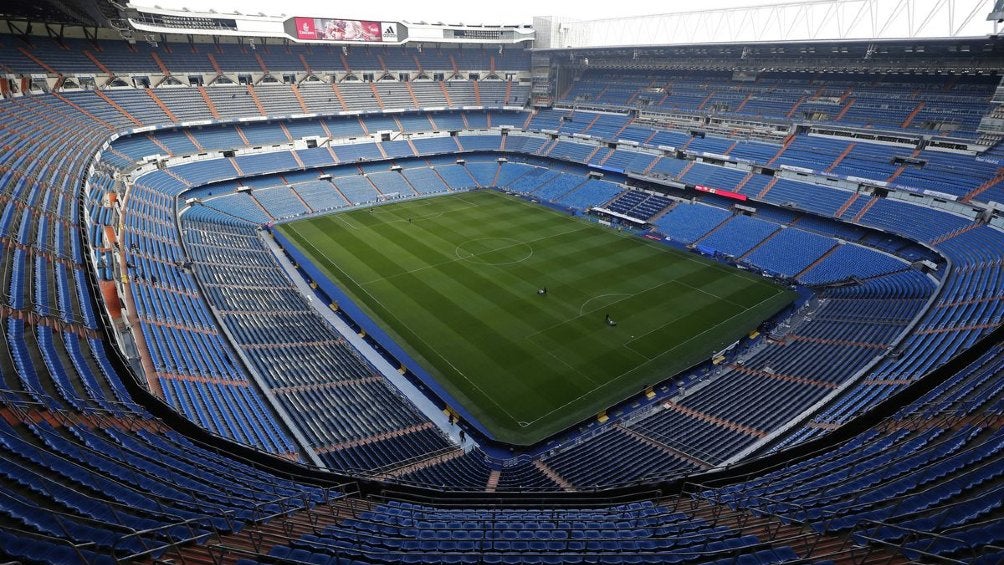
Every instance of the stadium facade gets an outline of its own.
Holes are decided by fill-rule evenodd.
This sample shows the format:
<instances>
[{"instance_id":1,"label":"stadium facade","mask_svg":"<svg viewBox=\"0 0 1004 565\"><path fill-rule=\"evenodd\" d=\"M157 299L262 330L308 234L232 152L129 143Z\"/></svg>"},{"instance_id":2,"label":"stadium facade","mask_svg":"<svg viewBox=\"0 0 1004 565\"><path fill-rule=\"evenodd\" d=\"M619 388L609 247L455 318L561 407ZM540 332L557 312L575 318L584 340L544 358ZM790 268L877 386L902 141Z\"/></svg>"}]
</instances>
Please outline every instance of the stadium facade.
<instances>
[{"instance_id":1,"label":"stadium facade","mask_svg":"<svg viewBox=\"0 0 1004 565\"><path fill-rule=\"evenodd\" d=\"M137 558L182 561L493 563L890 561L999 562L1002 557L1002 325L1004 286L1003 47L998 36L962 36L978 7L960 7L948 36L899 38L857 37L606 46L575 46L554 19L527 26L482 26L189 12L83 0L65 3L8 2L0 45L4 277L0 491L0 556L26 562L107 562ZM397 260L442 260L431 239L402 236L392 222L354 241L350 209L388 215L398 206L440 205L469 191L486 191L706 259L722 271L742 270L794 290L795 304L770 319L747 320L738 342L653 328L646 360L666 354L661 340L716 342L713 353L676 371L613 391L590 415L573 412L530 440L488 425L475 395L444 382L416 343L369 306L284 227L299 219L344 223L338 242L394 276ZM455 247L460 260L515 248L491 267L525 261L523 230L513 227L484 249ZM694 292L694 319L714 316L717 283L682 275L681 292ZM596 264L593 280L641 281L626 248L620 264ZM444 290L410 277L400 296L442 297ZM458 336L492 324L457 316ZM591 266L584 246L577 268Z\"/></svg>"}]
</instances>

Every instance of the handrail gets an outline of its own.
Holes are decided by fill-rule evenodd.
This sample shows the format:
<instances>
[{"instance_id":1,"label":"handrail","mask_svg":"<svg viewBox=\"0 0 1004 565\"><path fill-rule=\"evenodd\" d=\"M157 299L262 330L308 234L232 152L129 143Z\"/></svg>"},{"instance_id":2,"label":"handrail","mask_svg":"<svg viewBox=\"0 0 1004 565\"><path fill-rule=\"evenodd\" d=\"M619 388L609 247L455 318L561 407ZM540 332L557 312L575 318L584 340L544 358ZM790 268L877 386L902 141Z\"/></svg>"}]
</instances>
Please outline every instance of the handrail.
<instances>
[{"instance_id":1,"label":"handrail","mask_svg":"<svg viewBox=\"0 0 1004 565\"><path fill-rule=\"evenodd\" d=\"M269 521L277 517L285 515L291 511L309 508L311 504L307 498L306 493L299 492L291 495L281 497L270 501L257 503L253 506L251 514L253 523L260 523ZM332 500L329 496L329 490L324 488L325 498L325 502ZM272 510L271 507L279 507L278 511Z\"/></svg>"},{"instance_id":2,"label":"handrail","mask_svg":"<svg viewBox=\"0 0 1004 565\"><path fill-rule=\"evenodd\" d=\"M854 511L870 507L867 502L865 505L843 507L839 512L822 506L813 508L821 516L819 520L807 520L809 508L793 500L780 500L774 497L762 494L755 495L758 503L751 506L749 498L734 498L724 499L720 489L697 483L691 483L683 486L683 495L689 495L693 506L702 500L712 503L719 512L735 507L744 510L754 510L780 523L791 523L814 529L822 535L832 534L831 525L834 520ZM885 521L864 518L854 524L850 530L839 535L846 538L854 537L875 542L879 545L902 548L909 539L897 544L862 532L883 528L900 530L910 535L913 540L925 538L950 540L960 542L965 541L944 534L922 531ZM938 507L939 512L965 504L970 501L965 500ZM908 494L891 499L898 505L914 497ZM999 487L987 495L999 498L1004 491L1004 487ZM791 509L781 514L772 508L781 507ZM855 501L862 495L860 491L855 497ZM917 553L927 556L922 550ZM994 464L990 461L985 466ZM681 495L681 501L686 497ZM759 501L766 501L766 505Z\"/></svg>"},{"instance_id":3,"label":"handrail","mask_svg":"<svg viewBox=\"0 0 1004 565\"><path fill-rule=\"evenodd\" d=\"M80 413L65 408L55 409L40 402L28 399L13 399L3 398L3 405L13 408L20 408L23 421L29 421L28 413L23 411L31 407L42 413L49 413L64 421L76 424L81 422L73 416ZM262 469L261 463L244 457L238 454L223 451L217 446L205 443L197 439L185 436L185 439L200 448L221 456L226 465L232 465L235 461L249 466L256 469ZM270 468L270 472L287 479L304 480L310 483L316 482L316 478L306 475L282 474ZM129 415L141 420L146 416L151 422L164 423L158 418L152 417L148 414L142 412L138 413L131 410L135 407L124 403L124 407L130 409ZM93 413L98 416L121 418L121 414L112 413L96 407L82 413L86 415ZM23 391L4 389L0 389L0 397L7 394L20 395L28 394ZM343 488L352 483L344 482L335 486ZM192 463L198 467L197 462Z\"/></svg>"},{"instance_id":4,"label":"handrail","mask_svg":"<svg viewBox=\"0 0 1004 565\"><path fill-rule=\"evenodd\" d=\"M0 388L0 398L2 398L2 405L15 410L26 410L29 408L33 408L41 410L48 410L49 408L46 404L31 398L21 398L26 395L30 395L30 391L2 388ZM23 412L18 415L25 415Z\"/></svg>"},{"instance_id":5,"label":"handrail","mask_svg":"<svg viewBox=\"0 0 1004 565\"><path fill-rule=\"evenodd\" d=\"M674 545L682 545L690 541L697 542L680 549L664 548L622 550L590 550L589 555L599 558L610 558L622 555L646 555L651 557L672 555L684 560L700 559L702 562L718 558L733 557L741 552L772 548L774 543L794 544L807 538L819 538L816 534L809 533L764 541L760 539L753 543L734 545L724 549L712 546L719 538L705 535L705 527L695 529L686 535L673 537ZM384 551L362 547L348 548L341 544L328 543L324 539L307 541L294 539L288 536L284 539L271 539L279 545L296 545L340 557L386 557ZM437 555L460 561L473 555L484 559L486 555L500 553L483 547L475 550L436 551ZM367 538L394 540L404 538L383 532L377 533L377 528L383 523L354 519L367 530ZM220 544L219 548L239 556L254 557L265 557L260 546L254 546L253 550ZM510 528L496 528L506 523L493 520L485 520L483 531L487 533L491 532L516 531ZM554 555L554 552L527 550L522 550L519 555L525 558L545 559ZM599 526L595 529L567 528L568 539L573 539L572 534L587 531L603 532L608 531ZM622 537L601 534L587 539L598 542L622 540ZM427 542L449 541L454 538L436 535L421 538ZM483 522L465 518L465 522ZM748 534L738 533L736 540Z\"/></svg>"},{"instance_id":6,"label":"handrail","mask_svg":"<svg viewBox=\"0 0 1004 565\"><path fill-rule=\"evenodd\" d=\"M345 472L363 477L368 477L380 480L393 482L396 478L392 473L405 468L411 465L425 461L432 460L456 452L461 449L455 445L451 445L405 459L386 464L382 466L370 468L350 467L341 470Z\"/></svg>"},{"instance_id":7,"label":"handrail","mask_svg":"<svg viewBox=\"0 0 1004 565\"><path fill-rule=\"evenodd\" d=\"M19 408L23 410L32 409L52 414L67 421L74 421L70 414L89 416L102 416L122 418L124 415L139 420L148 420L152 422L160 422L149 417L149 415L142 412L137 412L136 408L140 405L106 398L101 402L114 407L121 407L126 413L119 413L100 406L90 406L79 412L66 407L56 408L36 400L17 398L17 396L30 394L30 391L0 388L0 396L3 406ZM123 418L123 422L128 421Z\"/></svg>"},{"instance_id":8,"label":"handrail","mask_svg":"<svg viewBox=\"0 0 1004 565\"><path fill-rule=\"evenodd\" d=\"M905 394L916 397L935 387L939 382L972 362L971 357L982 355L988 346L997 343L998 336L1004 335L1004 328L1000 328L982 339L980 343L968 352L959 356L925 376L925 378L937 375L936 381L930 381L927 387L919 389L915 386L923 384L924 379L919 379L915 385L884 401L879 407L895 404L904 405L899 399ZM750 470L740 475L729 473L722 478L723 484L734 484L754 478L761 478L776 470L790 466L791 461L778 458L770 454L753 461L736 464L737 467ZM841 444L851 441L866 429L860 427L860 422L873 422L867 429L872 430L883 422L888 422L890 417L881 417L886 410L879 411L873 410L856 417L851 421L844 424L842 434L838 434L841 438ZM806 444L813 447L812 451L804 451L797 456L800 462L832 452L833 445L832 441L833 433L821 438L817 438ZM767 466L761 463L771 461Z\"/></svg>"},{"instance_id":9,"label":"handrail","mask_svg":"<svg viewBox=\"0 0 1004 565\"><path fill-rule=\"evenodd\" d=\"M870 520L866 520L862 523L873 524L875 528L897 529L907 533L899 543L893 542L863 533L855 533L854 536L858 539L866 542L870 545L891 548L900 553L905 555L907 551L915 553L926 562L935 562L959 564L967 563L967 560L959 560L945 557L919 549L906 549L906 545L913 540L918 540L922 537L926 539L952 541L964 544L964 540L931 532L925 532L893 524L888 524ZM912 556L910 560L915 560Z\"/></svg>"},{"instance_id":10,"label":"handrail","mask_svg":"<svg viewBox=\"0 0 1004 565\"><path fill-rule=\"evenodd\" d=\"M416 504L424 504L438 508L468 508L474 505L478 505L501 509L506 508L539 507L542 502L550 497L554 492L542 492L537 497L534 492L516 493L505 499L500 499L487 492L464 493L464 498L457 500L443 500L432 494L420 494L403 491L398 491L388 488L377 494L369 494L365 500L380 504L392 501L405 501ZM637 492L615 494L600 500L592 498L588 499L578 499L572 498L560 501L548 500L549 509L608 507L636 502L651 502L657 505L676 497L655 489L650 489Z\"/></svg>"},{"instance_id":11,"label":"handrail","mask_svg":"<svg viewBox=\"0 0 1004 565\"><path fill-rule=\"evenodd\" d=\"M758 513L775 521L779 526L783 524L793 524L803 529L808 529L818 534L816 541L809 550L809 554L813 554L819 540L824 536L829 534L828 526L829 522L825 522L822 528L817 527L817 523L798 517L807 515L806 508L800 504L792 502L782 502L800 511L795 515L781 515L761 507L755 509ZM692 505L698 504L698 500L704 500L713 504L718 513L726 509L730 509L731 505L718 497L719 492L715 492L716 496L712 500L706 497L707 488L697 482L690 485L699 489L693 492L687 491ZM844 536L844 543L839 549L843 550L850 542L849 537ZM759 497L765 500L772 501L769 497ZM746 510L752 510L751 508L742 507ZM685 492L688 486L684 485ZM683 500L684 496L680 495Z\"/></svg>"},{"instance_id":12,"label":"handrail","mask_svg":"<svg viewBox=\"0 0 1004 565\"><path fill-rule=\"evenodd\" d=\"M468 530L472 529L471 524L475 524L474 528L486 532L493 532L509 528L498 528L507 523L502 519L512 507L504 505L499 505L486 508L480 506L480 510L488 511L488 519L481 519L465 517L463 529ZM368 532L367 536L371 538L388 539L404 539L399 536L379 531L385 523L365 516L360 516L354 512L354 506L359 503L359 499L350 498L345 501L351 503L352 518L353 522L352 527L357 526ZM709 539L699 528L673 538L677 544L691 540L699 541L694 546L703 549L678 552L682 555L698 557L708 555L711 550L709 545L715 539ZM539 503L531 506L557 520L575 520L574 516L563 516L567 510L583 510L582 506L572 506L567 509L563 508L551 508L540 510ZM637 516L633 518L627 516L619 517L615 514L620 512L631 513L632 509L614 510L609 519L615 521L619 520L628 524L634 523L638 527L644 526ZM787 543L793 543L799 540L813 539L818 538L817 534L810 532L792 536L787 536L783 538L771 537L770 542L781 540ZM679 510L664 504L655 507L665 509L661 514L645 516L647 521L659 516L671 517L679 514ZM592 538L599 542L618 540L619 537L601 534ZM286 539L273 539L269 541L288 545L294 541L287 530ZM424 537L425 541L445 541L453 539L449 536L433 536L428 538ZM422 509L412 509L412 518L418 520L423 520ZM322 549L338 550L343 548L327 545L322 542L314 546ZM753 529L740 528L737 537L754 533ZM598 524L593 528L588 529L603 533L606 529L604 524ZM632 552L644 554L658 553L665 550L659 550ZM366 549L348 553L365 555L369 553ZM253 543L256 552L262 552L260 543ZM405 507L398 507L398 511L407 513L409 509ZM765 542L761 541L754 546L744 546L748 548L758 547ZM470 510L470 506L462 506L458 509ZM717 519L710 527L717 527L719 523ZM614 551L604 552L610 555L621 553ZM596 521L605 521L606 519L597 516ZM440 511L443 507L437 504L436 511ZM464 551L462 555L470 555L471 551ZM368 500L382 497L367 497ZM743 548L732 548L732 551ZM541 557L548 554L540 553ZM700 522L693 522L695 526ZM567 533L572 534L570 528ZM535 554L531 551L528 555Z\"/></svg>"},{"instance_id":13,"label":"handrail","mask_svg":"<svg viewBox=\"0 0 1004 565\"><path fill-rule=\"evenodd\" d=\"M182 546L206 539L213 536L219 537L221 535L218 528L213 520L206 520L203 516L172 523L168 523L160 526L130 533L119 538L113 546L112 551L118 562L128 562L145 557L159 557L160 553L173 549L177 551ZM143 546L144 550L119 557L117 548L132 539L138 540ZM185 528L188 532L187 536L177 539L175 532L178 528ZM168 537L173 538L169 541L158 542L154 541L151 548L151 540L163 539ZM232 515L227 517L228 524L232 524ZM199 532L200 529L210 528L209 532Z\"/></svg>"},{"instance_id":14,"label":"handrail","mask_svg":"<svg viewBox=\"0 0 1004 565\"><path fill-rule=\"evenodd\" d=\"M210 538L222 539L223 535L215 520L206 520L206 517L199 517L177 522L169 523L158 527L131 533L117 540L116 547L130 539L137 538L143 542L145 550L131 554L121 559L130 561L137 558L151 556L155 553L172 549L180 553L180 548L193 542ZM306 511L311 522L316 528L317 518L314 514L317 505L329 505L333 502L351 496L346 492L340 492L330 488L322 489L322 499L318 501L312 500L308 493L297 493L270 501L257 503L251 511L251 517L248 522L250 539L254 544L257 538L253 535L254 527L280 519L287 535L293 533L288 521L283 520L295 512ZM192 535L149 547L143 536L159 539L165 537L157 533L171 531L184 526ZM224 516L229 531L236 532L234 525L236 521L234 511L228 511ZM272 506L279 506L279 511L267 510ZM199 529L211 528L210 532L200 532Z\"/></svg>"},{"instance_id":15,"label":"handrail","mask_svg":"<svg viewBox=\"0 0 1004 565\"><path fill-rule=\"evenodd\" d=\"M298 498L304 502L297 508L304 508L316 503L326 503L351 494L358 491L352 483L321 489L322 497L319 502L307 497L308 493L302 492L285 498ZM215 518L223 518L228 525L229 529L233 530L234 520L233 511L225 511L220 514L207 514L193 520L201 520L205 523L215 524ZM7 406L25 421L31 421L26 410L17 404L12 404ZM117 507L119 512L129 512L117 501L101 500L115 511ZM196 500L200 500L201 496L197 493L177 484L172 483L171 487L185 491ZM257 509L266 507L270 502L256 504L257 517L260 521L271 517ZM92 449L88 446L81 444L75 444L77 448L107 458L107 454ZM170 512L163 508L160 499L156 494L149 497L167 516ZM68 416L64 413L49 411L59 419L67 421ZM62 459L73 465L80 467L76 462L61 455L52 455ZM54 454L47 447L35 446L39 450L47 453ZM103 478L113 482L119 482L113 478L102 474ZM75 420L69 419L68 424L78 424ZM124 448L115 444L118 450L123 452ZM42 406L35 402L31 402L35 407ZM130 467L134 473L139 471ZM46 433L43 429L39 433Z\"/></svg>"},{"instance_id":16,"label":"handrail","mask_svg":"<svg viewBox=\"0 0 1004 565\"><path fill-rule=\"evenodd\" d=\"M38 539L43 540L47 543L59 546L67 547L75 552L80 563L94 563L85 558L84 550L88 551L93 553L94 542L89 542L77 544L70 541L68 537L62 538L54 537L34 531L30 531L15 527L10 527L5 525L3 529L4 532L16 533L16 536L27 539ZM14 561L12 562L6 562L2 565L21 565L22 561ZM35 556L27 556L30 558Z\"/></svg>"},{"instance_id":17,"label":"handrail","mask_svg":"<svg viewBox=\"0 0 1004 565\"><path fill-rule=\"evenodd\" d=\"M762 500L775 504L795 507L804 512L805 508L801 505L787 500L779 500L771 496L759 493L754 494L749 491L741 492L738 502L745 505L750 503L751 497L757 501ZM868 507L869 502L859 505L856 501L878 487L856 491L851 505L841 508L841 514ZM853 479L856 467L868 463L872 458L855 458L849 462L848 478ZM919 467L906 473L897 475L889 480L898 480L924 472L924 467ZM958 456L980 448L983 444L969 445L951 455ZM769 477L769 481L776 479L779 483L784 480L784 476L774 477L768 471L759 477ZM756 486L755 491L768 491L772 482ZM912 455L918 455L926 451L933 450L936 446L928 445L921 450L912 452ZM887 501L901 502L911 495L902 495L894 499L887 499ZM836 511L825 508L818 509L821 513L837 515ZM896 443L895 450L904 450L906 441ZM788 490L785 494L797 496L797 491ZM717 493L721 491L708 485L708 489ZM840 468L846 468L848 465L841 465ZM861 444L862 449L868 444ZM758 505L757 508L763 509L762 505ZM887 449L882 453L888 453ZM735 503L735 497L731 497Z\"/></svg>"},{"instance_id":18,"label":"handrail","mask_svg":"<svg viewBox=\"0 0 1004 565\"><path fill-rule=\"evenodd\" d=\"M74 467L78 468L89 474L94 474L90 467L78 462L75 458L68 456L49 447L45 440L45 436L48 432L41 428L34 427L33 431L45 445L32 445L35 449L55 459L59 459ZM148 492L141 487L123 483L118 479L108 473L103 473L99 475L102 479L116 484L126 490L142 493ZM170 515L170 510L164 508L161 496L153 493L146 495L165 515ZM109 456L81 443L74 443L75 448L102 458L109 458ZM201 500L201 496L186 486L171 484L170 488L186 493L194 500ZM157 480L131 465L126 465L125 472L137 475L145 475L153 480ZM212 514L206 514L206 517L217 517ZM17 438L21 441L27 441Z\"/></svg>"}]
</instances>

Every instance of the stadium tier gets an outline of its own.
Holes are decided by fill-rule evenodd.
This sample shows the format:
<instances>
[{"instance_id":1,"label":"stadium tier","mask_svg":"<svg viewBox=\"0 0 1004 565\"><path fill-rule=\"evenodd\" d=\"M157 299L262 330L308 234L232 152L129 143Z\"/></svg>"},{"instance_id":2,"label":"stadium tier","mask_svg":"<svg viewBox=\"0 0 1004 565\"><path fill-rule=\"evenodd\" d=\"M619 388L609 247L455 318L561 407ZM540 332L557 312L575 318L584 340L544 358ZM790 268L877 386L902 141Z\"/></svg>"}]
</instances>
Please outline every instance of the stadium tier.
<instances>
[{"instance_id":1,"label":"stadium tier","mask_svg":"<svg viewBox=\"0 0 1004 565\"><path fill-rule=\"evenodd\" d=\"M732 71L714 72L663 73L616 70L587 70L564 96L562 100L613 108L639 106L652 111L696 112L706 110L715 115L772 121L787 119L805 120L820 124L843 125L868 128L930 131L934 121L958 134L971 136L990 108L989 99L998 81L992 76L961 78L957 88L946 89L942 83L906 76L877 80L869 76L839 76L815 83L814 73L760 73L750 85L734 82Z\"/></svg>"},{"instance_id":2,"label":"stadium tier","mask_svg":"<svg viewBox=\"0 0 1004 565\"><path fill-rule=\"evenodd\" d=\"M34 563L108 563L125 560L333 563L578 563L999 562L1004 556L1002 485L1004 230L1000 135L987 128L999 113L1000 68L938 75L764 70L749 76L700 59L685 71L669 53L640 68L629 53L603 53L592 67L575 54L481 41L417 46L190 40L179 36L143 41L7 34L0 36L3 280L0 427L0 559ZM914 49L904 57L937 65L938 57ZM990 64L1001 47L987 40Z\"/></svg>"}]
</instances>

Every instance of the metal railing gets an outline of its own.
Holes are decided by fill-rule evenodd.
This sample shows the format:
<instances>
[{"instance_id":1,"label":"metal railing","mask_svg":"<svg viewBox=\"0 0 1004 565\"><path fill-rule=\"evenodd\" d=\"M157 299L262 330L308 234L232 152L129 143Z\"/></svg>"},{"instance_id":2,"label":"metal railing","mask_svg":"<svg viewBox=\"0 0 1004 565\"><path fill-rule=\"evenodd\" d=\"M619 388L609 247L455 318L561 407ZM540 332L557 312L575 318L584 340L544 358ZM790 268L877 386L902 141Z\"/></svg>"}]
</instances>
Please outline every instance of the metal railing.
<instances>
[{"instance_id":1,"label":"metal railing","mask_svg":"<svg viewBox=\"0 0 1004 565\"><path fill-rule=\"evenodd\" d=\"M726 492L720 488L709 484L691 483L684 485L682 498L689 497L695 507L703 501L713 504L718 512L753 512L772 519L779 524L796 524L811 528L822 535L833 536L843 540L842 550L865 542L870 547L894 550L901 553L907 550L916 551L918 555L954 562L952 558L943 558L908 545L917 545L921 542L952 541L965 549L967 541L937 531L946 527L944 512L968 503L967 499L931 509L941 515L941 522L933 526L929 532L887 521L864 517L856 521L850 518L857 513L868 512L877 507L874 501L864 499L882 485L857 490L836 509L822 503L811 506L803 504L796 491L786 489L784 499L767 493L773 492L772 485L787 487L787 476L774 477L768 473L759 476L771 477L766 483L761 482L746 490ZM905 473L892 476L889 480L899 480L911 476L917 476L919 480L903 494L893 498L883 499L886 515L893 517L915 515L912 505L908 511L904 506L916 499L916 489L924 488L939 477L926 478L924 466L920 466ZM852 460L845 474L850 480L856 476L856 468L865 466L873 458L864 457ZM894 541L876 536L875 531L903 531L902 539ZM948 454L933 461L940 462L978 448L984 444L977 444ZM1004 495L1004 487L998 487L982 495L1000 501ZM971 469L978 469L996 465L993 460ZM821 487L817 487L804 494L812 497ZM895 449L904 449L907 442L902 440ZM909 450L908 456L917 455L924 452ZM934 449L925 445L924 450ZM863 472L871 471L866 467Z\"/></svg>"}]
</instances>

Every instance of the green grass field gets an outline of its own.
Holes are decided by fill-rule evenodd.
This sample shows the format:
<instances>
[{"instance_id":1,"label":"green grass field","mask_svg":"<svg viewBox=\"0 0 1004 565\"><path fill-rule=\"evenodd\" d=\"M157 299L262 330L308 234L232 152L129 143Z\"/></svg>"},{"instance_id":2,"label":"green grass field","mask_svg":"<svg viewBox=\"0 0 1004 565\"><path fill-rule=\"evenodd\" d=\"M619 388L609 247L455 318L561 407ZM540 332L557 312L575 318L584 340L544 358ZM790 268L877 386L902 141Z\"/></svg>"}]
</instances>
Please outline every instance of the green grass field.
<instances>
[{"instance_id":1,"label":"green grass field","mask_svg":"<svg viewBox=\"0 0 1004 565\"><path fill-rule=\"evenodd\" d=\"M303 250L500 441L521 445L536 443L705 359L742 336L791 302L794 294L759 277L499 193L475 192L380 206L294 222L278 228ZM618 323L614 328L605 323L606 314ZM537 294L540 287L547 287L546 297Z\"/></svg>"}]
</instances>

